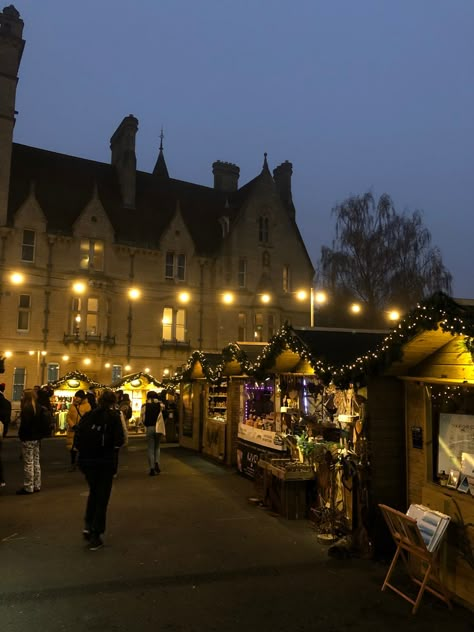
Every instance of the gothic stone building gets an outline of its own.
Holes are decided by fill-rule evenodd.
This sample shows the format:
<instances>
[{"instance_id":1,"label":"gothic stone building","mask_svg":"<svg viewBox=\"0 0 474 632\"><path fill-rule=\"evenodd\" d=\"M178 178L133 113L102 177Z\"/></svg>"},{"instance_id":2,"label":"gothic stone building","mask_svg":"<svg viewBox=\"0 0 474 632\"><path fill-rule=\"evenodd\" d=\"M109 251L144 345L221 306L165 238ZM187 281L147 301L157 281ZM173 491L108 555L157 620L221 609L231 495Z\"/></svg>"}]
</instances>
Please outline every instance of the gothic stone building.
<instances>
[{"instance_id":1,"label":"gothic stone building","mask_svg":"<svg viewBox=\"0 0 474 632\"><path fill-rule=\"evenodd\" d=\"M161 143L153 173L145 173L136 169L135 141L139 121L132 115L126 116L110 138L111 162L107 164L14 143L15 99L19 68L24 48L23 23L17 10L11 5L0 13L0 247L1 283L0 302L1 353L12 352L6 363L7 394L17 399L23 387L52 380L75 369L106 385L126 373L149 371L157 378L185 363L194 349L218 352L231 341L267 341L285 320L297 326L309 324L309 302L297 303L294 291L311 287L314 270L295 220L291 188L292 164L286 161L270 172L265 155L261 174L239 188L239 167L219 160L212 165L214 187L203 186L173 178L167 168Z\"/></svg>"}]
</instances>

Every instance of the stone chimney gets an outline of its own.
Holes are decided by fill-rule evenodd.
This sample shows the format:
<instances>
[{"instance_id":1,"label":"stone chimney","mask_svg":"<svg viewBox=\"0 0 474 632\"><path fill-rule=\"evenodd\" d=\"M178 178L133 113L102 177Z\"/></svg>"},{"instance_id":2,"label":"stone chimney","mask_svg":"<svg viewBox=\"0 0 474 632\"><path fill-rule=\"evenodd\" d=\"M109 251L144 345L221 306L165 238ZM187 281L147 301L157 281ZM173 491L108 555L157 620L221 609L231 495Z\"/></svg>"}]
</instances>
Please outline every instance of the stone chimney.
<instances>
[{"instance_id":1,"label":"stone chimney","mask_svg":"<svg viewBox=\"0 0 474 632\"><path fill-rule=\"evenodd\" d=\"M277 190L282 200L290 215L294 219L295 217L295 210L292 198L291 181L293 170L291 161L285 161L273 170L273 176Z\"/></svg>"},{"instance_id":2,"label":"stone chimney","mask_svg":"<svg viewBox=\"0 0 474 632\"><path fill-rule=\"evenodd\" d=\"M116 167L120 184L123 206L129 208L135 208L136 179L136 165L135 142L136 135L138 128L138 120L131 114L125 117L112 136L110 140L111 156L111 163Z\"/></svg>"},{"instance_id":3,"label":"stone chimney","mask_svg":"<svg viewBox=\"0 0 474 632\"><path fill-rule=\"evenodd\" d=\"M25 43L22 37L24 23L21 19L18 11L11 5L0 11L0 226L6 226L10 183L11 157L12 153L13 133L16 113L15 109L16 95L19 68Z\"/></svg>"},{"instance_id":4,"label":"stone chimney","mask_svg":"<svg viewBox=\"0 0 474 632\"><path fill-rule=\"evenodd\" d=\"M240 172L240 168L236 165L228 162L217 161L212 164L214 179L214 189L225 192L232 192L237 191Z\"/></svg>"}]
</instances>

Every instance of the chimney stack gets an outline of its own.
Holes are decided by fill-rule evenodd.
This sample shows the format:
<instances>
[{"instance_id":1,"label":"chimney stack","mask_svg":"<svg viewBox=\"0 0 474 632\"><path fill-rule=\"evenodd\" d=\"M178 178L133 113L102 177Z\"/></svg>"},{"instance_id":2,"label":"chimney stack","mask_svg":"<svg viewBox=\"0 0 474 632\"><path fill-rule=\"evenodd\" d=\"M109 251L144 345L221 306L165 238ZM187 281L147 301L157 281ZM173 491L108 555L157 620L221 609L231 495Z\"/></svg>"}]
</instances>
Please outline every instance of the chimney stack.
<instances>
[{"instance_id":1,"label":"chimney stack","mask_svg":"<svg viewBox=\"0 0 474 632\"><path fill-rule=\"evenodd\" d=\"M16 111L15 112L16 93L19 69L25 42L22 38L24 24L19 13L12 4L0 11L0 226L6 225L7 221L8 200L9 196L13 133Z\"/></svg>"},{"instance_id":2,"label":"chimney stack","mask_svg":"<svg viewBox=\"0 0 474 632\"><path fill-rule=\"evenodd\" d=\"M237 191L240 172L240 168L236 165L231 163L220 161L215 161L212 166L214 178L214 189L225 192L232 192Z\"/></svg>"},{"instance_id":3,"label":"chimney stack","mask_svg":"<svg viewBox=\"0 0 474 632\"><path fill-rule=\"evenodd\" d=\"M135 142L136 135L138 128L138 120L131 114L125 117L112 136L110 140L111 156L111 163L116 167L120 185L123 205L127 208L135 208L136 174L136 165Z\"/></svg>"},{"instance_id":4,"label":"chimney stack","mask_svg":"<svg viewBox=\"0 0 474 632\"><path fill-rule=\"evenodd\" d=\"M295 217L295 210L292 198L291 181L293 170L291 161L285 161L273 170L273 176L277 190L282 200L290 215L294 219Z\"/></svg>"}]
</instances>

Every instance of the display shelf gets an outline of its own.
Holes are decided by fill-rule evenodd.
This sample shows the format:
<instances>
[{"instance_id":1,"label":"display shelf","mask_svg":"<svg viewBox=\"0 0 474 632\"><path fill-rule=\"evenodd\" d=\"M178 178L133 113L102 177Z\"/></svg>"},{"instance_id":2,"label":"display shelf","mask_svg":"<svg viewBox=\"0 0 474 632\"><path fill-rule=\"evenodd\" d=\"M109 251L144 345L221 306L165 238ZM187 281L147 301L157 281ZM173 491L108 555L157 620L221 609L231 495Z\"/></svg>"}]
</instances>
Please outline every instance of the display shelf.
<instances>
[{"instance_id":1,"label":"display shelf","mask_svg":"<svg viewBox=\"0 0 474 632\"><path fill-rule=\"evenodd\" d=\"M211 418L217 414L221 416L225 417L227 409L227 383L222 383L218 385L209 385L208 396L208 416Z\"/></svg>"}]
</instances>

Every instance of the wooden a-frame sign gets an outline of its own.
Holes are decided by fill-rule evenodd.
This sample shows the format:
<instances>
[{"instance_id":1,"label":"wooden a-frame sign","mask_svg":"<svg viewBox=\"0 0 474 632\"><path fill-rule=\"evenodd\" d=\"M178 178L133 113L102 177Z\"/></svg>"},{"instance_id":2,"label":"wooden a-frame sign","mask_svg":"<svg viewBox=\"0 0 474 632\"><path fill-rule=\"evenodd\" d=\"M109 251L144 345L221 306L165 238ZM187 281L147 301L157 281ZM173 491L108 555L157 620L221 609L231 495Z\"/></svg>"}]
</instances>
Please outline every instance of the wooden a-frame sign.
<instances>
[{"instance_id":1,"label":"wooden a-frame sign","mask_svg":"<svg viewBox=\"0 0 474 632\"><path fill-rule=\"evenodd\" d=\"M378 504L381 510L391 534L397 548L382 587L382 592L387 587L409 602L413 605L412 614L416 613L425 590L436 596L452 608L448 593L441 581L439 565L439 543L435 550L429 552L418 526L416 520L399 511L382 504ZM390 583L390 578L400 556L411 579L419 588L416 598L412 598ZM410 563L410 557L417 559L421 562L421 579L415 576L412 565Z\"/></svg>"}]
</instances>

